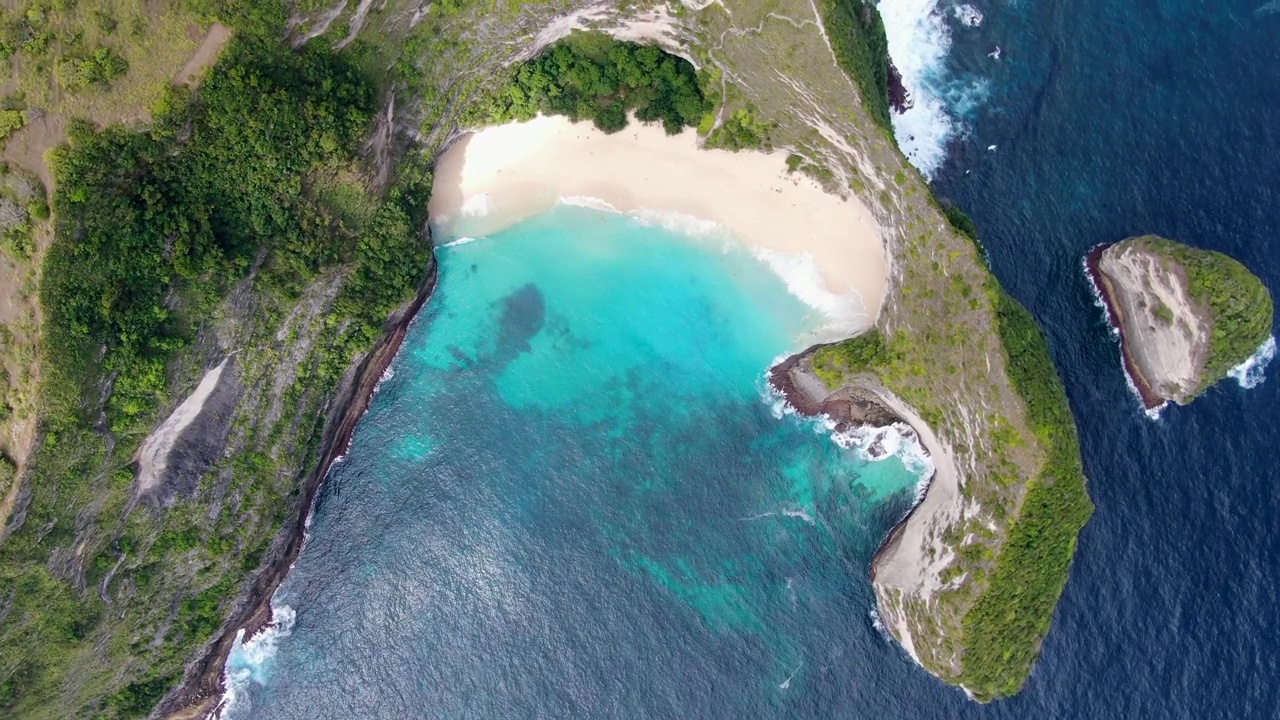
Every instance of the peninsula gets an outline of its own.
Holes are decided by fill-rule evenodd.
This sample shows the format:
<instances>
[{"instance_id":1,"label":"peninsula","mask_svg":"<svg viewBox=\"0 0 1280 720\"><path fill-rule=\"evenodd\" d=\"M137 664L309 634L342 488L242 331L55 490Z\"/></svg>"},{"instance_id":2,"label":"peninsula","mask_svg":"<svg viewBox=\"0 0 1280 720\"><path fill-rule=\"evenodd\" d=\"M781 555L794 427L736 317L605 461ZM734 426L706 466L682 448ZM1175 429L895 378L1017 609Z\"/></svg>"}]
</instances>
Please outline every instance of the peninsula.
<instances>
[{"instance_id":1,"label":"peninsula","mask_svg":"<svg viewBox=\"0 0 1280 720\"><path fill-rule=\"evenodd\" d=\"M1233 368L1247 361L1271 336L1274 310L1271 295L1263 283L1239 262L1221 253L1198 249L1150 234L1095 248L1086 258L1086 270L1119 336L1124 367L1145 408L1152 411L1171 401L1184 406L1228 375Z\"/></svg>"}]
</instances>

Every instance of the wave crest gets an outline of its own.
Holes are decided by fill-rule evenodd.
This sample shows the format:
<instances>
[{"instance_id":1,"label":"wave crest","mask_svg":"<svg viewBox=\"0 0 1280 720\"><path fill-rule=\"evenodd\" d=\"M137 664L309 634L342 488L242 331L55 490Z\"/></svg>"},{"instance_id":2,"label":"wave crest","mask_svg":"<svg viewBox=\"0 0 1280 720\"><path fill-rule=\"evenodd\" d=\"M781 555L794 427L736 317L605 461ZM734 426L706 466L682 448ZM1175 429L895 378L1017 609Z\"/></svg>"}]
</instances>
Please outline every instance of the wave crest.
<instances>
[{"instance_id":1,"label":"wave crest","mask_svg":"<svg viewBox=\"0 0 1280 720\"><path fill-rule=\"evenodd\" d=\"M892 118L894 133L900 147L911 163L930 180L946 159L947 146L952 139L966 130L964 122L989 96L989 82L979 77L956 78L947 76L947 60L952 44L951 33L945 13L941 10L939 0L880 0L877 6L885 25L889 54L911 101L903 113L894 112ZM963 5L953 10L960 23L974 27L982 22L981 13L971 6Z\"/></svg>"},{"instance_id":2,"label":"wave crest","mask_svg":"<svg viewBox=\"0 0 1280 720\"><path fill-rule=\"evenodd\" d=\"M245 643L243 628L238 631L234 645L225 665L224 674L225 693L215 712L217 720L230 720L252 709L246 693L252 682L261 685L266 683L270 666L281 642L291 634L296 618L296 611L288 605L278 605L272 604L272 619L266 627Z\"/></svg>"},{"instance_id":3,"label":"wave crest","mask_svg":"<svg viewBox=\"0 0 1280 720\"><path fill-rule=\"evenodd\" d=\"M1235 379L1242 388L1251 389L1262 383L1265 379L1265 369L1274 357L1276 350L1276 340L1274 336L1267 339L1255 352L1254 354L1228 372L1229 376Z\"/></svg>"}]
</instances>

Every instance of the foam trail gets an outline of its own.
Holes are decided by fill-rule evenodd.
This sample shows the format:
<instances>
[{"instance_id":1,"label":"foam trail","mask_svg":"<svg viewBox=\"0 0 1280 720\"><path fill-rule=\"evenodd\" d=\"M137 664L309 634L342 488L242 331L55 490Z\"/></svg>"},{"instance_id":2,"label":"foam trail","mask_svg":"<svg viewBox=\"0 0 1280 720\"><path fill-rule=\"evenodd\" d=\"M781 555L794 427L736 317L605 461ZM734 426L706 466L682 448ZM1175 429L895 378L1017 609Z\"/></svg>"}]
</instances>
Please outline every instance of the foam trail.
<instances>
[{"instance_id":1,"label":"foam trail","mask_svg":"<svg viewBox=\"0 0 1280 720\"><path fill-rule=\"evenodd\" d=\"M1236 380L1242 388L1251 389L1262 383L1265 379L1265 369L1274 357L1276 350L1276 339L1272 335L1257 350L1254 354L1241 363L1228 371L1228 375Z\"/></svg>"},{"instance_id":2,"label":"foam trail","mask_svg":"<svg viewBox=\"0 0 1280 720\"><path fill-rule=\"evenodd\" d=\"M979 27L984 20L984 16L981 11L972 5L968 4L961 4L953 7L953 13L957 20L963 25L970 27Z\"/></svg>"},{"instance_id":3,"label":"foam trail","mask_svg":"<svg viewBox=\"0 0 1280 720\"><path fill-rule=\"evenodd\" d=\"M865 330L869 323L862 297L855 290L848 295L833 293L827 288L820 269L810 254L798 255L746 245L721 224L678 212L639 209L626 214L638 222L697 239L721 240L725 252L746 248L783 280L789 292L810 307L820 312L825 320L823 329L834 338L848 337ZM594 198L570 197L559 200L563 204L572 204L615 212L614 208L603 201Z\"/></svg>"},{"instance_id":4,"label":"foam trail","mask_svg":"<svg viewBox=\"0 0 1280 720\"><path fill-rule=\"evenodd\" d=\"M952 42L946 16L939 6L939 0L880 0L877 6L884 22L890 56L909 95L906 112L892 114L895 137L911 163L930 180L945 160L948 143L964 130L963 119L975 110L988 94L988 83L982 78L948 78L946 64ZM965 25L981 23L980 17L973 23L973 14L965 14L957 7L954 12Z\"/></svg>"},{"instance_id":5,"label":"foam trail","mask_svg":"<svg viewBox=\"0 0 1280 720\"><path fill-rule=\"evenodd\" d=\"M865 313L862 299L855 290L849 295L841 295L830 291L826 286L819 268L810 254L794 255L771 250L758 249L755 256L766 263L785 283L789 292L807 305L819 311L826 320L826 329L836 336L847 337L865 330L870 323Z\"/></svg>"},{"instance_id":6,"label":"foam trail","mask_svg":"<svg viewBox=\"0 0 1280 720\"><path fill-rule=\"evenodd\" d=\"M467 244L476 241L478 238L464 236L440 246L443 248L453 247Z\"/></svg>"},{"instance_id":7,"label":"foam trail","mask_svg":"<svg viewBox=\"0 0 1280 720\"><path fill-rule=\"evenodd\" d=\"M558 198L559 204L563 205L587 208L604 212L617 213L621 212L615 206L600 198L585 196L565 196Z\"/></svg>"},{"instance_id":8,"label":"foam trail","mask_svg":"<svg viewBox=\"0 0 1280 720\"><path fill-rule=\"evenodd\" d=\"M270 666L280 643L290 635L296 618L296 611L288 605L276 605L273 600L271 623L249 641L244 643L244 629L239 630L232 650L227 660L224 673L225 694L215 712L217 720L230 720L241 717L249 717L248 713L252 711L246 693L252 683L265 684L268 679Z\"/></svg>"}]
</instances>

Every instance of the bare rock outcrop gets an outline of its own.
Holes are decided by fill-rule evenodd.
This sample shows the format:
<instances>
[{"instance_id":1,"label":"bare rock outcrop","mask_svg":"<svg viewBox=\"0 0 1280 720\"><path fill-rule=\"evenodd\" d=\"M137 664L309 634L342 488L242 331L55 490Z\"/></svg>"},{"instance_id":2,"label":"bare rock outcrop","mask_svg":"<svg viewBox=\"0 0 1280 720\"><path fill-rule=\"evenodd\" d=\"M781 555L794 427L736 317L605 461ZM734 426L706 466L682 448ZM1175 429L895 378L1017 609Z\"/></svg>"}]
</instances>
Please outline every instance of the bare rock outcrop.
<instances>
[{"instance_id":1,"label":"bare rock outcrop","mask_svg":"<svg viewBox=\"0 0 1280 720\"><path fill-rule=\"evenodd\" d=\"M1185 405L1222 378L1234 366L1246 361L1271 333L1272 305L1267 289L1239 263L1223 254L1196 249L1148 234L1094 249L1086 259L1086 270L1119 335L1125 368L1146 409L1157 409L1169 401Z\"/></svg>"}]
</instances>

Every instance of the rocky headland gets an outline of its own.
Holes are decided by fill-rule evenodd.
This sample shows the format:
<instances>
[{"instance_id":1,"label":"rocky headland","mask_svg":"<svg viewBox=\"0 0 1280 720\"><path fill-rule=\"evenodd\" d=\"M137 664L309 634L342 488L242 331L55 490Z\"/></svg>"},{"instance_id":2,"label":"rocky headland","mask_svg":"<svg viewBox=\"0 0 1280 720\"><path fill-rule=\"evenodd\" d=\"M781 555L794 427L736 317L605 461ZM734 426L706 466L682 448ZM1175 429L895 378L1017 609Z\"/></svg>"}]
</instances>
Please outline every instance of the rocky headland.
<instances>
[{"instance_id":1,"label":"rocky headland","mask_svg":"<svg viewBox=\"0 0 1280 720\"><path fill-rule=\"evenodd\" d=\"M1086 258L1086 271L1108 313L1108 318L1119 333L1123 362L1130 380L1148 411L1156 409L1171 401L1184 406L1227 375L1232 368L1248 360L1272 333L1273 307L1268 289L1240 263L1221 253L1197 249L1149 234L1093 249Z\"/></svg>"}]
</instances>

